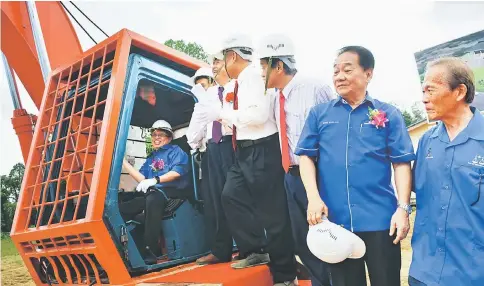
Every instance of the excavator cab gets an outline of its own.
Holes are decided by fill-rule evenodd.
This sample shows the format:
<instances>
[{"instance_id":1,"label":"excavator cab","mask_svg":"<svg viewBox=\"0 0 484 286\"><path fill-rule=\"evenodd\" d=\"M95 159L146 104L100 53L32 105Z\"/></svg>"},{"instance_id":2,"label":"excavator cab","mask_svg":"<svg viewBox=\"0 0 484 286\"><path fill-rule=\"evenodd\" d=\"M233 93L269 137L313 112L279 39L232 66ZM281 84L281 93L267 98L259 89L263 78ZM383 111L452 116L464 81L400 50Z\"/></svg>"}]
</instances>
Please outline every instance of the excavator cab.
<instances>
[{"instance_id":1,"label":"excavator cab","mask_svg":"<svg viewBox=\"0 0 484 286\"><path fill-rule=\"evenodd\" d=\"M30 149L23 183L11 233L11 237L36 284L106 284L131 285L134 279L142 281L145 274L192 261L208 253L209 249L204 230L203 204L199 195L199 163L191 153L184 132L189 123L196 99L192 95L190 78L204 63L127 30L122 30L85 52L71 64L62 66L51 72L46 87ZM134 157L135 166L142 164L146 158L145 131L157 119L164 119L171 124L175 132L173 143L179 145L190 157L192 183L185 198L172 201L160 222L162 229L160 240L164 255L153 265L146 265L135 242L135 232L144 227L142 220L123 221L118 206L123 191L132 190L135 185L122 170L122 160L127 155ZM156 103L137 96L138 85L148 82L155 87Z\"/></svg>"},{"instance_id":2,"label":"excavator cab","mask_svg":"<svg viewBox=\"0 0 484 286\"><path fill-rule=\"evenodd\" d=\"M209 250L204 231L203 206L198 194L199 180L199 162L191 156L191 149L187 142L185 134L192 113L195 100L190 90L192 86L188 76L138 54L134 53L129 56L128 64L129 68L123 97L123 101L114 152L104 216L105 221L109 223L113 232L113 237L117 237L119 246L123 248L123 252L133 271L140 271L153 270L191 261L209 252ZM118 204L121 199L129 200L132 196L132 191L138 184L126 173L122 173L122 160L127 155L133 159L134 166L139 169L147 157L146 137L153 122L161 119L167 121L172 125L174 132L174 137L171 144L177 145L186 152L190 159L191 184L184 190L179 190L180 198L170 199L163 215L163 219L158 222L162 225L162 234L160 234L160 245L163 251L158 263L153 265L145 265L138 251L143 247L142 240L143 229L150 226L145 224L143 212L137 215L135 219L125 222L120 219ZM147 86L154 89L151 97L143 98L139 91L140 86ZM155 191L164 191L155 187Z\"/></svg>"}]
</instances>

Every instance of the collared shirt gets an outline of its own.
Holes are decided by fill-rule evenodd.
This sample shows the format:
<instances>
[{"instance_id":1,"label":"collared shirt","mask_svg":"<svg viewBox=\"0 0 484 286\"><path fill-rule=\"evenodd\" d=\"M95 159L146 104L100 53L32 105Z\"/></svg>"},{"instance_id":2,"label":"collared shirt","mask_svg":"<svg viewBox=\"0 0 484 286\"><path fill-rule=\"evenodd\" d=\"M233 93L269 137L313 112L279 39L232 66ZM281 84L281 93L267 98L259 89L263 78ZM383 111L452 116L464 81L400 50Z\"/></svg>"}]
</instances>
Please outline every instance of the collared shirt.
<instances>
[{"instance_id":1,"label":"collared shirt","mask_svg":"<svg viewBox=\"0 0 484 286\"><path fill-rule=\"evenodd\" d=\"M157 176L161 176L171 171L177 172L181 177L174 181L163 183L158 186L164 187L171 187L179 189L186 188L189 184L189 171L190 169L188 159L188 155L177 145L168 144L152 152L141 167L139 172L142 174L148 179Z\"/></svg>"},{"instance_id":2,"label":"collared shirt","mask_svg":"<svg viewBox=\"0 0 484 286\"><path fill-rule=\"evenodd\" d=\"M412 240L413 256L410 271L410 275L430 286L435 285L470 285L479 286L484 285L484 116L476 109L472 107L473 117L466 128L450 141L444 124L440 122L422 136L419 142L414 170L414 190L416 194L417 204L416 220Z\"/></svg>"},{"instance_id":3,"label":"collared shirt","mask_svg":"<svg viewBox=\"0 0 484 286\"><path fill-rule=\"evenodd\" d=\"M391 183L391 163L409 162L414 160L415 156L411 140L406 128L403 117L396 107L372 98L367 95L365 101L354 109L341 97L314 107L310 111L296 150L296 155L304 155L317 158L318 182L318 188L321 197L328 207L330 220L354 232L371 231L380 231L389 229L391 217L397 208L397 202L394 190ZM376 109L386 112L387 122L385 127L376 128L373 124L369 123L369 108Z\"/></svg>"},{"instance_id":4,"label":"collared shirt","mask_svg":"<svg viewBox=\"0 0 484 286\"><path fill-rule=\"evenodd\" d=\"M237 129L236 132L237 140L253 140L267 137L277 132L273 109L273 98L269 93L265 95L265 86L260 73L254 66L250 65L243 70L239 75L237 80L238 84L238 110L233 110L233 103L224 104L221 114L222 122L230 126L235 125Z\"/></svg>"},{"instance_id":5,"label":"collared shirt","mask_svg":"<svg viewBox=\"0 0 484 286\"><path fill-rule=\"evenodd\" d=\"M285 98L284 108L286 115L287 134L289 146L291 165L299 165L299 157L294 154L298 142L307 117L311 108L316 105L322 103L327 102L335 98L330 87L324 84L322 84L320 80L309 79L296 74L282 91ZM279 91L275 95L275 101L274 110L275 118L280 137L281 132L280 119L280 106Z\"/></svg>"},{"instance_id":6,"label":"collared shirt","mask_svg":"<svg viewBox=\"0 0 484 286\"><path fill-rule=\"evenodd\" d=\"M206 124L197 118L196 114L193 114L189 125L186 134L187 138L187 142L193 150L199 148L203 153L206 149L206 144L212 137L212 131L213 121ZM218 94L218 90L221 85L218 85L208 88L206 92L202 94L194 94L198 99L202 96L210 97L209 101L214 102L214 104L219 104L220 102ZM232 80L227 83L224 87L223 94L224 99L228 93L233 92L234 86L234 81ZM232 131L230 127L222 125L222 136L232 135Z\"/></svg>"}]
</instances>

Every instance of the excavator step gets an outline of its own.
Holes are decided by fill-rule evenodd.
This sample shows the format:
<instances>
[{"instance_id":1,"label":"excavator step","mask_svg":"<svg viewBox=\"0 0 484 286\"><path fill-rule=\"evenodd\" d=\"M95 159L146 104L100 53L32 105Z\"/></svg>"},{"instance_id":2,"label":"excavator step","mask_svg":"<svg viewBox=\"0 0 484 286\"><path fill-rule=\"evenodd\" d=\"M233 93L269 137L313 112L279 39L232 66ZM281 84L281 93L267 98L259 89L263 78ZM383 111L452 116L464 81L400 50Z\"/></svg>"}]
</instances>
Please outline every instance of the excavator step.
<instances>
[{"instance_id":1,"label":"excavator step","mask_svg":"<svg viewBox=\"0 0 484 286\"><path fill-rule=\"evenodd\" d=\"M192 263L178 268L171 271L166 270L158 273L152 273L150 277L143 276L143 281L139 281L138 286L151 286L155 285L164 286L252 286L273 286L271 274L267 265L235 270L231 268L229 263L224 263L212 265L207 265L203 266ZM303 280L299 280L299 286L311 286L310 281Z\"/></svg>"}]
</instances>

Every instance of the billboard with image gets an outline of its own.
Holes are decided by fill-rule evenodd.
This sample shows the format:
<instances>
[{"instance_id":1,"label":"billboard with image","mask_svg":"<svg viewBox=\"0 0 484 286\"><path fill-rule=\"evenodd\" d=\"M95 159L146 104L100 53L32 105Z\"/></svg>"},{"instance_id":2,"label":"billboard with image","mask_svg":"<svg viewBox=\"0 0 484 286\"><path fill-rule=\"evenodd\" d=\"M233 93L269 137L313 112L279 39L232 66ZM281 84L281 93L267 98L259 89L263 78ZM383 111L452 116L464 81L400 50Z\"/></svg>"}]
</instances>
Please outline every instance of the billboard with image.
<instances>
[{"instance_id":1,"label":"billboard with image","mask_svg":"<svg viewBox=\"0 0 484 286\"><path fill-rule=\"evenodd\" d=\"M484 30L476 32L441 44L440 44L415 53L415 58L420 78L421 84L423 81L427 63L433 60L443 57L458 57L464 60L474 72L476 88L476 97L471 105L475 107L482 112L484 112Z\"/></svg>"}]
</instances>

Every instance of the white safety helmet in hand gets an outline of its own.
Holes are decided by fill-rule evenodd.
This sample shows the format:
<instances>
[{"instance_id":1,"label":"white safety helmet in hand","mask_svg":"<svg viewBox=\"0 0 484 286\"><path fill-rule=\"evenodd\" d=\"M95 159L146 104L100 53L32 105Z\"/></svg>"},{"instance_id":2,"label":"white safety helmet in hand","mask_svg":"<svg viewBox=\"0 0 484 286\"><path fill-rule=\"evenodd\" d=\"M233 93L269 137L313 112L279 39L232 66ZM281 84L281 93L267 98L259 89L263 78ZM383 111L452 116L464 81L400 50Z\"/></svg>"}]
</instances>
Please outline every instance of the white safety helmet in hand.
<instances>
[{"instance_id":1,"label":"white safety helmet in hand","mask_svg":"<svg viewBox=\"0 0 484 286\"><path fill-rule=\"evenodd\" d=\"M294 44L290 38L284 35L280 34L272 34L262 38L259 50L257 51L260 59L267 58L277 58L284 62L290 69L296 69L296 63L294 58L295 52Z\"/></svg>"},{"instance_id":2,"label":"white safety helmet in hand","mask_svg":"<svg viewBox=\"0 0 484 286\"><path fill-rule=\"evenodd\" d=\"M172 137L173 135L173 131L171 126L167 121L163 120L158 120L154 122L151 129L150 128L150 132L152 132L155 130L161 130L169 132L171 135Z\"/></svg>"},{"instance_id":3,"label":"white safety helmet in hand","mask_svg":"<svg viewBox=\"0 0 484 286\"><path fill-rule=\"evenodd\" d=\"M242 58L245 60L250 61L252 60L253 50L253 44L251 39L248 35L244 34L234 34L227 38L222 42L222 47L220 52L224 55L227 51L232 50L238 54Z\"/></svg>"},{"instance_id":4,"label":"white safety helmet in hand","mask_svg":"<svg viewBox=\"0 0 484 286\"><path fill-rule=\"evenodd\" d=\"M358 237L358 236L342 227L331 222L325 217L324 217L322 222L316 225L309 227L307 238L307 244L309 249L316 257L325 262L330 263L338 263L343 261L348 258L355 259L363 257L366 251L366 246L362 239Z\"/></svg>"},{"instance_id":5,"label":"white safety helmet in hand","mask_svg":"<svg viewBox=\"0 0 484 286\"><path fill-rule=\"evenodd\" d=\"M213 77L212 69L208 67L203 67L199 69L198 69L193 77L191 78L193 82L193 84L196 84L196 80L201 77L206 77L210 80L208 81L213 81L214 75Z\"/></svg>"}]
</instances>

